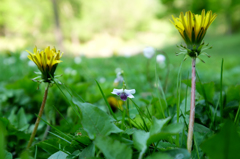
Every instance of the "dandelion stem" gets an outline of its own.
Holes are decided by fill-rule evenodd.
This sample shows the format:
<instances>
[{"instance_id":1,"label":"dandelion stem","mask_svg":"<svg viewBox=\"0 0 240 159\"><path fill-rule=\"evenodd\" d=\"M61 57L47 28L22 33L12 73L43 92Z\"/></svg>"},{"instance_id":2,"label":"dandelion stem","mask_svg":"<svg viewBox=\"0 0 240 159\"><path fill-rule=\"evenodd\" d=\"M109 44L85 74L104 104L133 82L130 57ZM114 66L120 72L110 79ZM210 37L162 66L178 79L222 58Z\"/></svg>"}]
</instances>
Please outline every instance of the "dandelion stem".
<instances>
[{"instance_id":1,"label":"dandelion stem","mask_svg":"<svg viewBox=\"0 0 240 159\"><path fill-rule=\"evenodd\" d=\"M189 124L188 133L187 144L187 148L189 152L190 154L191 152L192 146L193 132L194 124L195 108L195 97L196 81L196 67L195 69L196 62L196 58L192 58L192 74L191 91L191 102L190 113Z\"/></svg>"},{"instance_id":2,"label":"dandelion stem","mask_svg":"<svg viewBox=\"0 0 240 159\"><path fill-rule=\"evenodd\" d=\"M46 86L45 91L43 99L39 112L38 117L36 121L35 126L30 138L29 142L27 146L27 148L28 150L31 146L37 131L38 126L40 121L40 119L43 113L45 105L47 99L49 84L48 82L47 88Z\"/></svg>"}]
</instances>

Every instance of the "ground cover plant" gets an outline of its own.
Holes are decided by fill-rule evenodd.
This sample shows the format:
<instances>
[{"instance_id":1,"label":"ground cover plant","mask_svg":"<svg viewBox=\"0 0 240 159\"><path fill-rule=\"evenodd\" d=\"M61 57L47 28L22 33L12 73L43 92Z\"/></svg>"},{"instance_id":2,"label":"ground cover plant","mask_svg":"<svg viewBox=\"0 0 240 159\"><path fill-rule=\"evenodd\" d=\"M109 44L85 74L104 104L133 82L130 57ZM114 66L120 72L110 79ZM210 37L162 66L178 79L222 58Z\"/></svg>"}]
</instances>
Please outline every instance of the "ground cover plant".
<instances>
[{"instance_id":1,"label":"ground cover plant","mask_svg":"<svg viewBox=\"0 0 240 159\"><path fill-rule=\"evenodd\" d=\"M191 62L190 58L183 62L184 57L175 57L174 52L178 51L174 45L161 50L149 48L143 51L153 55L145 57L141 54L129 57L114 56L109 58L101 58L89 59L85 57L65 57L54 59L58 65L57 69L49 74L45 73L47 66L42 70L28 61L26 52L16 53L7 52L1 56L0 66L2 70L0 78L0 100L1 108L0 129L1 133L0 144L0 158L48 158L52 159L63 158L105 158L109 159L116 158L145 158L149 159L162 158L166 159L171 158L181 159L194 158L209 158L216 159L227 158L231 159L240 158L238 151L239 143L239 99L240 95L239 76L239 34L205 39L214 47L207 52L213 57L203 57L205 64L196 59L196 86L195 109L195 119L192 143L192 148L187 150L187 140L190 110L191 88ZM43 115L37 115L43 98L45 88L49 86L51 82ZM30 135L34 130L36 118L41 119L33 143L29 144ZM40 77L40 81L33 78L38 68L46 76ZM62 76L52 79L54 74Z\"/></svg>"}]
</instances>

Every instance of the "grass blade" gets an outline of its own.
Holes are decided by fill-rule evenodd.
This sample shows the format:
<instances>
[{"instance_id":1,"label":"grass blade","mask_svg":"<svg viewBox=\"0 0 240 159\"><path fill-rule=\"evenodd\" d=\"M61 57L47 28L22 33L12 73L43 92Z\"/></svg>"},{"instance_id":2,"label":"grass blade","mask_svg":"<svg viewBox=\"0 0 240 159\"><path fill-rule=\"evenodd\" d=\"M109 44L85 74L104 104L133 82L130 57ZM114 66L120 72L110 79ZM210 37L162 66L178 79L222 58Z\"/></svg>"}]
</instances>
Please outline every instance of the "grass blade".
<instances>
[{"instance_id":1,"label":"grass blade","mask_svg":"<svg viewBox=\"0 0 240 159\"><path fill-rule=\"evenodd\" d=\"M224 59L222 58L221 68L220 81L220 109L222 120L223 118L223 97L222 93L223 89L222 87L223 81L223 67Z\"/></svg>"},{"instance_id":2,"label":"grass blade","mask_svg":"<svg viewBox=\"0 0 240 159\"><path fill-rule=\"evenodd\" d=\"M117 119L109 104L100 86L98 82L96 80L96 82L101 93L104 99L110 113L111 113L115 120L117 120Z\"/></svg>"},{"instance_id":3,"label":"grass blade","mask_svg":"<svg viewBox=\"0 0 240 159\"><path fill-rule=\"evenodd\" d=\"M181 63L178 71L177 82L177 123L179 123L180 109L180 94L181 90L180 92L181 86L181 70L184 59L183 59ZM179 142L179 134L177 134L176 137L175 143L178 147L180 145Z\"/></svg>"},{"instance_id":4,"label":"grass blade","mask_svg":"<svg viewBox=\"0 0 240 159\"><path fill-rule=\"evenodd\" d=\"M164 111L164 109L160 98L160 94L158 90L159 86L159 79L157 73L157 63L156 61L155 68L155 77L156 81L154 82L156 82L157 90L158 98L160 106L160 112L162 112L163 119L164 118L166 118Z\"/></svg>"}]
</instances>

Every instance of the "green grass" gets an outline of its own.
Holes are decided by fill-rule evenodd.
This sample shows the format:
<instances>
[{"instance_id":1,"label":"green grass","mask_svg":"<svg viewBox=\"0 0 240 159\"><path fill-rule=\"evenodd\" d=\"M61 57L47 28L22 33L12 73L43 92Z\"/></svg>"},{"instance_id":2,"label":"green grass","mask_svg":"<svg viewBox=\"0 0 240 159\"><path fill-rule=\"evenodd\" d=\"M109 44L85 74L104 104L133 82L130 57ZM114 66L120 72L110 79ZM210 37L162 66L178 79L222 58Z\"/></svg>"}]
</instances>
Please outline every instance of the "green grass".
<instances>
[{"instance_id":1,"label":"green grass","mask_svg":"<svg viewBox=\"0 0 240 159\"><path fill-rule=\"evenodd\" d=\"M187 159L191 156L186 150L186 136L189 113L189 107L191 60L188 59L182 63L181 74L178 74L183 57L174 55L178 51L176 46L166 46L162 51L166 52L170 62L169 76L167 82L165 82L168 69L159 67L154 58L150 60L148 79L146 69L148 61L142 54L130 57L90 58L82 57L82 62L78 64L73 63L73 57L64 54L63 62L59 64L56 73L64 75L57 79L65 85L55 85L50 88L46 108L40 124L35 143L38 148L34 147L30 152L38 158L47 158L52 155L69 154L77 156L87 154L93 154L100 157L114 156L118 146L122 148L120 152L128 150L126 155L137 159L139 155L144 157L152 155L153 151L173 158L174 154L183 153ZM214 47L207 52L212 58L202 57L206 63L198 62L196 66L199 77L197 81L196 110L194 141L192 158L202 158L209 153L203 150L211 143L209 138L214 133L223 138L228 138L219 132L227 119L234 121L239 131L239 101L240 97L239 90L240 68L239 64L240 34L226 36L214 37L206 37L205 41ZM45 85L41 84L38 91L38 84L30 80L35 77L34 71L38 68L28 66L28 59L20 60L18 52L9 55L1 54L0 63L1 72L0 81L0 126L8 132L5 142L1 139L1 144L6 143L4 149L15 157L19 157L26 146L35 121L42 98ZM110 108L114 107L107 102L109 96L119 97L110 94L114 88L121 88L122 84L114 87L113 82L116 77L115 68L121 68L124 72L124 78L128 89L136 89L135 98L123 104L125 110L113 112ZM40 140L44 135L47 124L52 127L46 141ZM220 81L222 59L224 59L222 85ZM113 144L113 146L100 147L101 143ZM237 136L233 125L230 132ZM226 151L227 155L236 151ZM208 141L205 148L203 142ZM92 129L91 124L98 129ZM222 143L228 142L223 139ZM109 127L103 129L104 125ZM220 94L221 88L224 91ZM81 111L85 113L75 113ZM142 135L142 138L136 137Z\"/></svg>"}]
</instances>

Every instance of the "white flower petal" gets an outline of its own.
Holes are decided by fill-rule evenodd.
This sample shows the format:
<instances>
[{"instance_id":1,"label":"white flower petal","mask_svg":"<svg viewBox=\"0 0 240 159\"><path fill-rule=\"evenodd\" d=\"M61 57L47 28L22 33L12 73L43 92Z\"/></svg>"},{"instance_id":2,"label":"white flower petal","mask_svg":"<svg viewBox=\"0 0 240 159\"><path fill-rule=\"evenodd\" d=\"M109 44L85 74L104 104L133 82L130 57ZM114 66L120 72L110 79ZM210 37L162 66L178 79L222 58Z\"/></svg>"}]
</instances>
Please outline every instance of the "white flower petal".
<instances>
[{"instance_id":1,"label":"white flower petal","mask_svg":"<svg viewBox=\"0 0 240 159\"><path fill-rule=\"evenodd\" d=\"M123 90L124 89L114 89L112 93L111 91L112 94L120 95L121 92L122 94Z\"/></svg>"},{"instance_id":2,"label":"white flower petal","mask_svg":"<svg viewBox=\"0 0 240 159\"><path fill-rule=\"evenodd\" d=\"M127 94L127 97L129 98L133 98L135 97L131 94Z\"/></svg>"},{"instance_id":3,"label":"white flower petal","mask_svg":"<svg viewBox=\"0 0 240 159\"><path fill-rule=\"evenodd\" d=\"M127 94L135 94L136 90L135 92L135 89L128 90L126 89L123 91Z\"/></svg>"}]
</instances>

